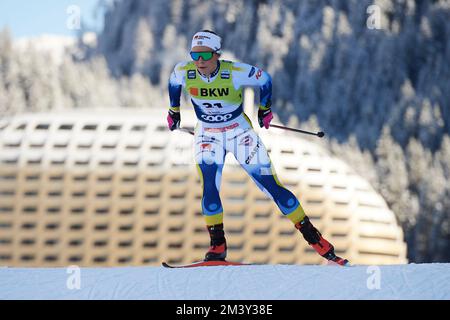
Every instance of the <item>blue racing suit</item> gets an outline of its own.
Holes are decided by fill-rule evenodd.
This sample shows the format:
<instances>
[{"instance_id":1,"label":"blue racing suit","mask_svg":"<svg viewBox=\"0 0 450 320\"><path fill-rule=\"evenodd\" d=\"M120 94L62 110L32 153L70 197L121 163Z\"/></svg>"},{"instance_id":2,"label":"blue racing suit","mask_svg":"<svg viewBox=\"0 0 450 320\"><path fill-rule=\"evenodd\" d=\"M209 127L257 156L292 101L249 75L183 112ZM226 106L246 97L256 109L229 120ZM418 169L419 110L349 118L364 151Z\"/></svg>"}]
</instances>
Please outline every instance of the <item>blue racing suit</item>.
<instances>
[{"instance_id":1,"label":"blue racing suit","mask_svg":"<svg viewBox=\"0 0 450 320\"><path fill-rule=\"evenodd\" d=\"M195 131L195 159L203 187L202 210L208 226L223 223L223 207L219 193L221 181L221 176L226 154L230 151L240 164L252 178L259 188L275 201L281 212L285 215L295 224L302 220L305 215L304 211L297 197L280 183L275 172L264 144L253 129L251 122L243 111L243 98L242 91L245 86L259 87L260 103L259 108L263 110L270 107L272 92L271 76L259 68L246 64L220 60L216 71L208 77L200 74L193 62L181 62L176 65L170 77L169 83L170 109L179 113L181 91L185 90L191 99L198 121Z\"/></svg>"}]
</instances>

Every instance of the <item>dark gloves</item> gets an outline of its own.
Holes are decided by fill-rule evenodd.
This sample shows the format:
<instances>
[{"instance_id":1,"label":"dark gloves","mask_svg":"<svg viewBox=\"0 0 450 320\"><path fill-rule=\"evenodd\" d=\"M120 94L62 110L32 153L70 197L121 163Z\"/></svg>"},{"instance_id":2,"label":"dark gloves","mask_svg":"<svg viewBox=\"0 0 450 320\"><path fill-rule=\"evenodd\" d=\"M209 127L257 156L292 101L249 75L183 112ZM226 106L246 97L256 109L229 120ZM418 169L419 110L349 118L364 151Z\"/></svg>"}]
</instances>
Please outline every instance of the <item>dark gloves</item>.
<instances>
[{"instance_id":1,"label":"dark gloves","mask_svg":"<svg viewBox=\"0 0 450 320\"><path fill-rule=\"evenodd\" d=\"M261 109L261 106L258 111L258 121L261 128L264 126L267 130L269 128L271 120L273 119L273 115L270 107L266 109Z\"/></svg>"},{"instance_id":2,"label":"dark gloves","mask_svg":"<svg viewBox=\"0 0 450 320\"><path fill-rule=\"evenodd\" d=\"M180 112L176 112L172 110L169 110L168 113L167 120L169 129L172 131L178 129L180 126L181 117Z\"/></svg>"}]
</instances>

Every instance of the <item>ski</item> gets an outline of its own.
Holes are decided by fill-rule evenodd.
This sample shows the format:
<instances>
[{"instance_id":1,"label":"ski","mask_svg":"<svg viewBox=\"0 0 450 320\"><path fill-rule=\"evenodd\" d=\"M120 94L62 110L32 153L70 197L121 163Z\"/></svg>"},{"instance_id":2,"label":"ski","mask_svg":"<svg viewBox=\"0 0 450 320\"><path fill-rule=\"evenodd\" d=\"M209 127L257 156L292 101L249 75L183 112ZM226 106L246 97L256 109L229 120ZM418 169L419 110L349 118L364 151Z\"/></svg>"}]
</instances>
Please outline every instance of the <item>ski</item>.
<instances>
[{"instance_id":1,"label":"ski","mask_svg":"<svg viewBox=\"0 0 450 320\"><path fill-rule=\"evenodd\" d=\"M187 268L202 267L225 266L240 266L253 265L251 264L241 263L237 262L221 261L202 261L198 262L195 262L190 264L180 265L172 265L165 262L162 262L162 266L166 268ZM352 266L347 259L343 259L339 257L337 257L337 259L327 261L327 265L333 266L337 266L348 267Z\"/></svg>"},{"instance_id":2,"label":"ski","mask_svg":"<svg viewBox=\"0 0 450 320\"><path fill-rule=\"evenodd\" d=\"M224 261L203 261L195 262L190 264L182 265L171 265L165 262L162 262L162 266L168 268L184 268L201 267L222 266L239 266L250 265L248 264L237 262L233 262L222 260Z\"/></svg>"},{"instance_id":3,"label":"ski","mask_svg":"<svg viewBox=\"0 0 450 320\"><path fill-rule=\"evenodd\" d=\"M335 256L334 258L330 259L329 259L327 264L330 265L340 266L347 267L351 266L350 262L346 259L340 258L342 257Z\"/></svg>"}]
</instances>

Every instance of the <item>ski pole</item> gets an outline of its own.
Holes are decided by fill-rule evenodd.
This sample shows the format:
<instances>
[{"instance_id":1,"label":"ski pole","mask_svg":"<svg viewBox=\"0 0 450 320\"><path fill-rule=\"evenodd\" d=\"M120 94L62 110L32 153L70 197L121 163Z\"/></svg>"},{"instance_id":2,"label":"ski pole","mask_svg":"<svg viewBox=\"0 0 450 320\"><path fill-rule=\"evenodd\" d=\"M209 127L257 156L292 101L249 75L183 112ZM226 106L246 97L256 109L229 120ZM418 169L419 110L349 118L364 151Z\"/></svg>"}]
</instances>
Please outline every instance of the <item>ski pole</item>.
<instances>
[{"instance_id":1,"label":"ski pole","mask_svg":"<svg viewBox=\"0 0 450 320\"><path fill-rule=\"evenodd\" d=\"M194 135L194 132L193 131L186 128L180 128L182 127L178 128L178 130L188 133L192 135Z\"/></svg>"},{"instance_id":2,"label":"ski pole","mask_svg":"<svg viewBox=\"0 0 450 320\"><path fill-rule=\"evenodd\" d=\"M312 135L317 136L321 138L325 135L324 132L318 132L316 133L293 128L283 126L274 124L270 124L270 127L273 127L290 131L298 132L300 133Z\"/></svg>"},{"instance_id":3,"label":"ski pole","mask_svg":"<svg viewBox=\"0 0 450 320\"><path fill-rule=\"evenodd\" d=\"M325 135L324 132L318 132L316 133L293 128L283 126L274 124L271 124L270 126L286 130L291 131L307 134L317 136L321 138ZM193 131L186 128L181 128L181 126L178 130L194 135L194 133Z\"/></svg>"}]
</instances>

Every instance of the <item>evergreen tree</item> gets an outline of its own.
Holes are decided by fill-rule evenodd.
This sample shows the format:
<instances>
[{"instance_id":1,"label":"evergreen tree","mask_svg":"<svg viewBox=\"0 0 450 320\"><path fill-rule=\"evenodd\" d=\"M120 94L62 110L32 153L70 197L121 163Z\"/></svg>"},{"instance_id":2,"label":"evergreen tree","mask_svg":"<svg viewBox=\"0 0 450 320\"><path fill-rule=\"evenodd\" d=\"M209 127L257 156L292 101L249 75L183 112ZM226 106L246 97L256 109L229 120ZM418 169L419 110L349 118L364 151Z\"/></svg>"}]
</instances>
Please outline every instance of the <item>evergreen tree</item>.
<instances>
[{"instance_id":1,"label":"evergreen tree","mask_svg":"<svg viewBox=\"0 0 450 320\"><path fill-rule=\"evenodd\" d=\"M376 170L379 181L379 191L392 209L396 214L399 221L406 231L415 225L418 212L414 211L415 208L411 205L411 195L408 188L410 183L408 177L408 173L404 156L402 149L392 138L389 128L385 127L381 136L378 142L375 154L376 156Z\"/></svg>"}]
</instances>

